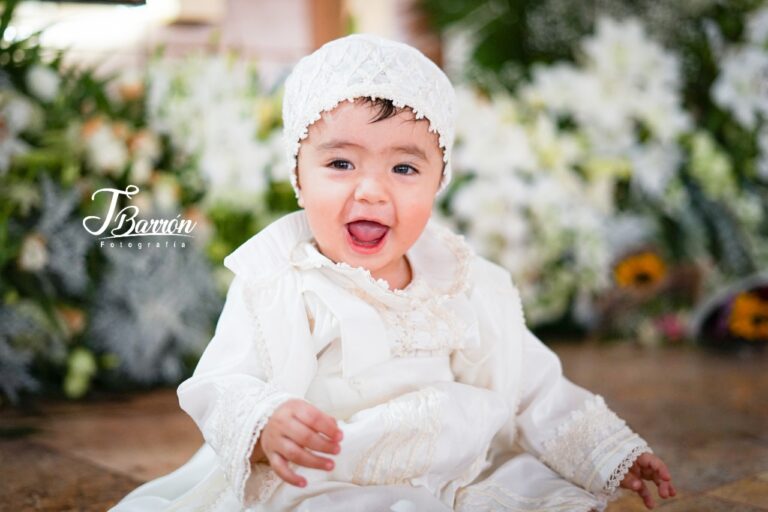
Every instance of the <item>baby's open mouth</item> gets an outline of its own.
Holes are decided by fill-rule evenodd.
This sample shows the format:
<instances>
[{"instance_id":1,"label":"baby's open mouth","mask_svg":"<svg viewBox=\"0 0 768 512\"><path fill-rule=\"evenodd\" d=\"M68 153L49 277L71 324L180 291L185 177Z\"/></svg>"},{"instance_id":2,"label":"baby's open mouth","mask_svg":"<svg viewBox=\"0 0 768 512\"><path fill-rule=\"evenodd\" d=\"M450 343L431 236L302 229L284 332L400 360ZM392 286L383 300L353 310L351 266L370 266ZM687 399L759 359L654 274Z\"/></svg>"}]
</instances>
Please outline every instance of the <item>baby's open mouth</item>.
<instances>
[{"instance_id":1,"label":"baby's open mouth","mask_svg":"<svg viewBox=\"0 0 768 512\"><path fill-rule=\"evenodd\" d=\"M377 245L386 234L390 227L374 221L362 220L351 222L347 224L347 229L354 242L361 245L373 247Z\"/></svg>"}]
</instances>

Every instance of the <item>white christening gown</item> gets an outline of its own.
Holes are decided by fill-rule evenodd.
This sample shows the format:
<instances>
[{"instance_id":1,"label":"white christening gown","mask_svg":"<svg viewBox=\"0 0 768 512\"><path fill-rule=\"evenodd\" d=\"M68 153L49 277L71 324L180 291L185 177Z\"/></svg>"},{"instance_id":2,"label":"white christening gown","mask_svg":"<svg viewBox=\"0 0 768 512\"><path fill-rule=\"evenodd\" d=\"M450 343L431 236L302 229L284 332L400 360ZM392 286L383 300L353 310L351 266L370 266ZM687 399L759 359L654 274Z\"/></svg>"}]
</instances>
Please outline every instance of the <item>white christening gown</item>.
<instances>
[{"instance_id":1,"label":"white christening gown","mask_svg":"<svg viewBox=\"0 0 768 512\"><path fill-rule=\"evenodd\" d=\"M506 270L473 253L462 237L431 220L407 254L414 280L403 290L390 290L384 280L375 280L367 270L332 261L317 250L303 209L277 220L228 256L223 263L235 274L214 334L193 375L178 387L180 405L201 429L205 442L186 464L169 474L143 484L123 498L111 512L196 511L450 511L603 511L637 456L652 449L607 407L602 397L572 383L563 374L558 357L526 328L519 295ZM309 482L305 489L283 482L266 463L249 464L249 457L260 432L275 409L287 399L303 398L336 418L344 434L339 455L320 454L336 461L332 472L290 465Z\"/></svg>"}]
</instances>

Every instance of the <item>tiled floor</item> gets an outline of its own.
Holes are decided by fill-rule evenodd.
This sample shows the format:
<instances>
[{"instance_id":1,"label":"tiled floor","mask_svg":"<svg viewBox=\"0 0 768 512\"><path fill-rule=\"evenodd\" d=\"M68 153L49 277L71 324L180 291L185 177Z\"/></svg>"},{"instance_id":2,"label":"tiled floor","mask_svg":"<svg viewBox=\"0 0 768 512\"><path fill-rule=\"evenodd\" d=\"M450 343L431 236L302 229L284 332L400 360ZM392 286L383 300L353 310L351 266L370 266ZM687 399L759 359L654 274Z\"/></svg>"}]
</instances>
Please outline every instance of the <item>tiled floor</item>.
<instances>
[{"instance_id":1,"label":"tiled floor","mask_svg":"<svg viewBox=\"0 0 768 512\"><path fill-rule=\"evenodd\" d=\"M559 343L551 346L561 357L565 373L573 381L605 397L607 403L637 431L669 465L679 496L673 500L657 500L657 508L669 512L768 511L768 352L753 358L714 355L694 348L643 349L632 345L590 346ZM178 407L175 390L165 390L139 395L117 397L90 403L43 403L36 415L3 409L0 420L0 511L42 510L51 511L103 511L145 480L160 476L183 464L203 442L194 424ZM628 494L609 505L608 512L646 510L637 496Z\"/></svg>"}]
</instances>

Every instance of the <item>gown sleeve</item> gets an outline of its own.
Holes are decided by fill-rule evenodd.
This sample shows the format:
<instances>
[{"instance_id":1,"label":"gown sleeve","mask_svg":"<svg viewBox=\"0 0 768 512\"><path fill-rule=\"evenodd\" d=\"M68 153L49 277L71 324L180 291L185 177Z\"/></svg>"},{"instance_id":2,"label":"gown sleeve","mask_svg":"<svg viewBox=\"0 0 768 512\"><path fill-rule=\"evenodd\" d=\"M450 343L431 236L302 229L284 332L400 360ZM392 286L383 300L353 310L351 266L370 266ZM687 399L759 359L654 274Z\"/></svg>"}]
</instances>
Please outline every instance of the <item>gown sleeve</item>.
<instances>
[{"instance_id":1,"label":"gown sleeve","mask_svg":"<svg viewBox=\"0 0 768 512\"><path fill-rule=\"evenodd\" d=\"M624 421L608 408L602 396L594 394L572 382L563 375L560 361L557 355L526 328L524 333L522 359L522 388L517 420L520 445L567 479L591 492L609 497L614 495L621 481L640 454L652 451L645 441L628 427Z\"/></svg>"},{"instance_id":2,"label":"gown sleeve","mask_svg":"<svg viewBox=\"0 0 768 512\"><path fill-rule=\"evenodd\" d=\"M213 337L204 351L192 376L181 384L177 390L180 406L195 421L205 440L216 453L224 474L240 502L247 505L263 502L269 498L281 480L268 463L250 463L250 457L261 432L274 411L282 404L291 398L302 398L301 394L290 391L272 379L273 371L269 345L280 340L267 340L262 327L264 319L255 304L265 297L254 298L253 294L276 297L282 294L272 286L279 286L279 282L269 287L262 286L255 289L236 274L231 284Z\"/></svg>"},{"instance_id":3,"label":"gown sleeve","mask_svg":"<svg viewBox=\"0 0 768 512\"><path fill-rule=\"evenodd\" d=\"M625 422L607 407L603 398L573 383L563 375L561 363L557 355L537 338L526 326L520 294L507 270L482 258L474 260L472 279L473 286L470 296L477 321L479 342L473 347L456 352L452 358L452 368L457 380L499 391L508 399L510 410L517 411L498 433L492 452L505 457L523 450L532 454L567 480L593 493L611 497L638 456L645 452L653 453L645 441L628 427Z\"/></svg>"}]
</instances>

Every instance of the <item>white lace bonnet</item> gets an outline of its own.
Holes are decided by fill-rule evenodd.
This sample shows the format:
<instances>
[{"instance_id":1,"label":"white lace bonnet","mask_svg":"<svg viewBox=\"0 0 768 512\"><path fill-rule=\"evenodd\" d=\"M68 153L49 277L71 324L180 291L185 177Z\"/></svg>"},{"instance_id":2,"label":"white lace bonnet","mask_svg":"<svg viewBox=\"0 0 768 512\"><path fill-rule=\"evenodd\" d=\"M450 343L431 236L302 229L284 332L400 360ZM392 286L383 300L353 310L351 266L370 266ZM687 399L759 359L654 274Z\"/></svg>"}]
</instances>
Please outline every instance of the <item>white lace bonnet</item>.
<instances>
[{"instance_id":1,"label":"white lace bonnet","mask_svg":"<svg viewBox=\"0 0 768 512\"><path fill-rule=\"evenodd\" d=\"M289 163L292 167L290 178L297 200L299 196L297 181L297 158L301 140L307 137L309 126L320 118L322 112L331 110L342 101L364 96L390 99L396 107L408 106L413 110L417 119L426 117L430 123L429 130L438 134L445 167L437 195L446 188L451 178L450 154L454 140L456 101L455 91L450 81L443 71L420 51L409 45L369 34L353 34L329 42L299 61L286 79L282 110L284 127L283 134Z\"/></svg>"}]
</instances>

